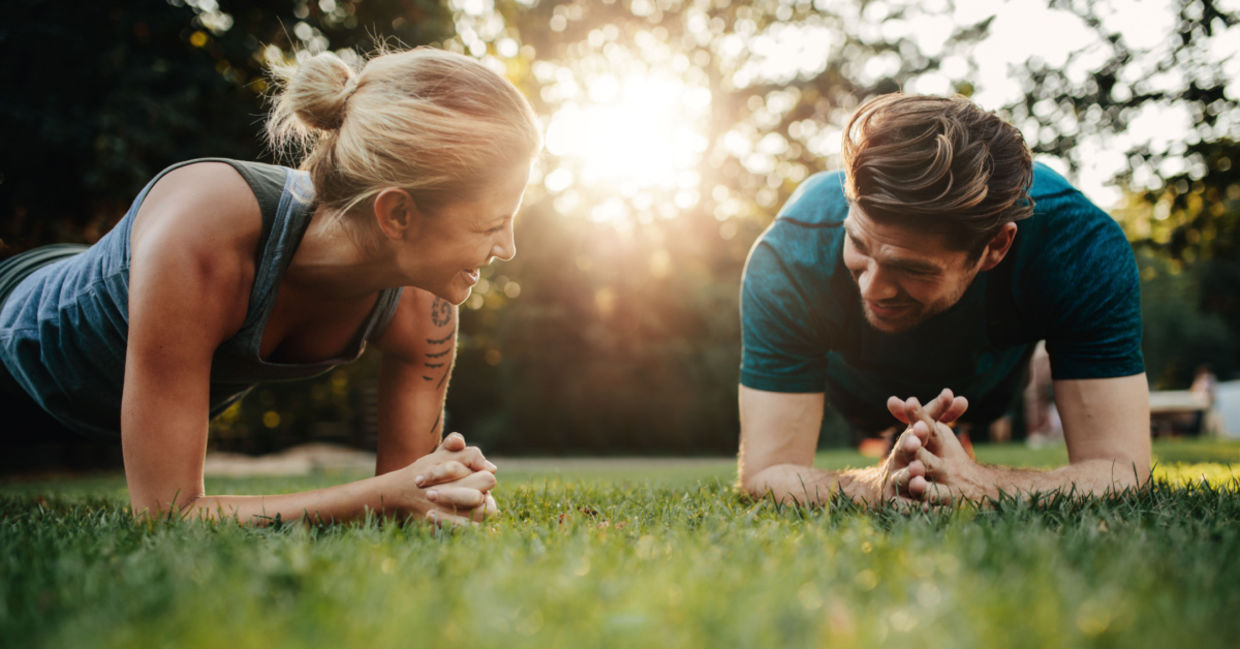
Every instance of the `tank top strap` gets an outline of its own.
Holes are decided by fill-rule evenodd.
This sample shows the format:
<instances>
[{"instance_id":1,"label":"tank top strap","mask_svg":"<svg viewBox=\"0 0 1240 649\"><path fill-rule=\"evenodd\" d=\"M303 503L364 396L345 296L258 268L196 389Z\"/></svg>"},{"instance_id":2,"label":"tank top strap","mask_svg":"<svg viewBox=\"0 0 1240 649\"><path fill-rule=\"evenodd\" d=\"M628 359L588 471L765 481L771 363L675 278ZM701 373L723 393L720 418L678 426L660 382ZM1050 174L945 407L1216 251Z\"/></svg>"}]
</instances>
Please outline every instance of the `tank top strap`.
<instances>
[{"instance_id":1,"label":"tank top strap","mask_svg":"<svg viewBox=\"0 0 1240 649\"><path fill-rule=\"evenodd\" d=\"M260 168L252 177L262 189L255 191L263 208L264 234L257 247L258 253L247 316L239 335L247 341L247 347L257 349L267 319L274 304L277 289L309 225L314 199L313 186L305 172L283 168L283 177Z\"/></svg>"}]
</instances>

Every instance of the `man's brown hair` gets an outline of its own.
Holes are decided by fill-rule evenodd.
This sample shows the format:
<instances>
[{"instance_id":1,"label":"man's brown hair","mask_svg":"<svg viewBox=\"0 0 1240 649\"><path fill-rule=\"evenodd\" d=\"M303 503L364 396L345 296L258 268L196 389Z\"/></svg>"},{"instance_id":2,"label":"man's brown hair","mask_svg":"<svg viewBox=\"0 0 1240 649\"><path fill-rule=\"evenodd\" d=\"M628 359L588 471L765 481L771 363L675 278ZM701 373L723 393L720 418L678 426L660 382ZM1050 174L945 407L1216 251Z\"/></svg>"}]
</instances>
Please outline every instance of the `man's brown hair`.
<instances>
[{"instance_id":1,"label":"man's brown hair","mask_svg":"<svg viewBox=\"0 0 1240 649\"><path fill-rule=\"evenodd\" d=\"M893 93L872 98L857 109L844 132L842 153L846 174L845 194L872 220L945 235L949 246L969 252L974 260L1005 223L1031 217L1034 204L1027 192L1032 180L1032 157L1018 129L992 113L982 110L963 97L916 96Z\"/></svg>"}]
</instances>

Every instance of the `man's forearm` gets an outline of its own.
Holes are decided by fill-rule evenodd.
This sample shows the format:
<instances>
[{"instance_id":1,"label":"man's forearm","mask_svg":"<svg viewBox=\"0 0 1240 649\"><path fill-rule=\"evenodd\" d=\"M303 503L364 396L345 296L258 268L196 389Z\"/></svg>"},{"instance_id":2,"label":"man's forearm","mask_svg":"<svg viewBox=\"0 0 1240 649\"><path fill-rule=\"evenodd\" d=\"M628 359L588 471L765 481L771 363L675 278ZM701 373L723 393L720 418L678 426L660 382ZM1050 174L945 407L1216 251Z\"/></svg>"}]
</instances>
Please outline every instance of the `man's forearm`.
<instances>
[{"instance_id":1,"label":"man's forearm","mask_svg":"<svg viewBox=\"0 0 1240 649\"><path fill-rule=\"evenodd\" d=\"M772 496L778 502L787 504L818 505L826 503L836 492L841 492L856 502L864 504L874 504L881 492L881 474L877 467L831 471L795 464L781 464L768 467L742 482L742 487L750 497L757 499Z\"/></svg>"},{"instance_id":2,"label":"man's forearm","mask_svg":"<svg viewBox=\"0 0 1240 649\"><path fill-rule=\"evenodd\" d=\"M986 498L997 499L1001 492L1010 496L1026 497L1032 494L1053 492L1070 493L1077 495L1098 495L1140 486L1148 479L1149 467L1141 467L1131 462L1109 459L1092 459L1077 462L1051 470L984 465L979 465L982 470L977 477L959 486L960 491L957 495L973 500L980 500Z\"/></svg>"}]
</instances>

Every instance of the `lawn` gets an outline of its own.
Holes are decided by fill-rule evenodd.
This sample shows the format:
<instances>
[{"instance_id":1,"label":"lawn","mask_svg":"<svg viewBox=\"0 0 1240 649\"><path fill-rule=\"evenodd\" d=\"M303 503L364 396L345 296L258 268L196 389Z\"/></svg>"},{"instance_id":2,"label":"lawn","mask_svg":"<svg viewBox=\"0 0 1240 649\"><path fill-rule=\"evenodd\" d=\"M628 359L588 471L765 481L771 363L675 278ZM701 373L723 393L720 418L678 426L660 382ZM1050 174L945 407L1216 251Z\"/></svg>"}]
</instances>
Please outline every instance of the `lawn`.
<instances>
[{"instance_id":1,"label":"lawn","mask_svg":"<svg viewBox=\"0 0 1240 649\"><path fill-rule=\"evenodd\" d=\"M831 647L924 645L944 647L1232 647L1240 631L1240 442L1158 442L1155 484L1142 493L1074 503L1066 498L909 515L890 510L868 511L845 505L810 510L750 503L733 494L731 462L522 464L501 474L499 519L465 531L371 522L320 529L288 524L273 530L181 521L135 524L128 518L123 480L116 476L0 485L0 645L8 647L601 647ZM234 492L315 488L350 476L318 475L306 478L212 480L209 490ZM1063 449L978 447L981 459L1042 467L1064 461ZM820 466L863 465L867 460L846 451L821 454Z\"/></svg>"}]
</instances>

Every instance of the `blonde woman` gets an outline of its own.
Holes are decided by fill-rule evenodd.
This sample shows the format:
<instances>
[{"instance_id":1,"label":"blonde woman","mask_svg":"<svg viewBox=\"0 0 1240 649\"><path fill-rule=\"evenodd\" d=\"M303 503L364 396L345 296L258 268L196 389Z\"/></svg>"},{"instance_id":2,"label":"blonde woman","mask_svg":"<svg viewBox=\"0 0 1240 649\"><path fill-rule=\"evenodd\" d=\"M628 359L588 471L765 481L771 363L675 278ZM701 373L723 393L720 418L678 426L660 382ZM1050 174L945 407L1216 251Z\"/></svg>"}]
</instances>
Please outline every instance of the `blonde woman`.
<instances>
[{"instance_id":1,"label":"blonde woman","mask_svg":"<svg viewBox=\"0 0 1240 649\"><path fill-rule=\"evenodd\" d=\"M0 264L0 380L8 399L34 403L72 435L120 435L133 513L169 512L258 523L274 520L342 521L373 512L462 523L494 513L494 466L455 432L441 441L443 404L454 355L457 311L486 264L515 255L513 224L541 138L529 104L512 85L476 60L431 48L377 55L356 72L333 54L319 54L288 71L267 125L273 144L307 152L299 169L220 159L194 160L168 168L150 182L115 228L89 249L40 248ZM259 382L308 377L357 358L370 342L381 351L378 461L374 478L314 491L270 496L210 496L203 489L203 465L209 420Z\"/></svg>"}]
</instances>

